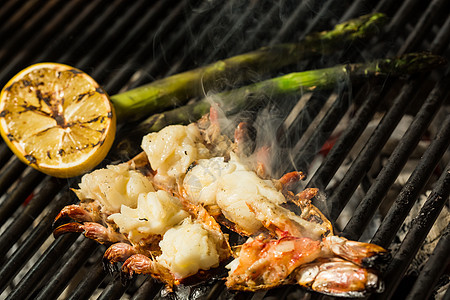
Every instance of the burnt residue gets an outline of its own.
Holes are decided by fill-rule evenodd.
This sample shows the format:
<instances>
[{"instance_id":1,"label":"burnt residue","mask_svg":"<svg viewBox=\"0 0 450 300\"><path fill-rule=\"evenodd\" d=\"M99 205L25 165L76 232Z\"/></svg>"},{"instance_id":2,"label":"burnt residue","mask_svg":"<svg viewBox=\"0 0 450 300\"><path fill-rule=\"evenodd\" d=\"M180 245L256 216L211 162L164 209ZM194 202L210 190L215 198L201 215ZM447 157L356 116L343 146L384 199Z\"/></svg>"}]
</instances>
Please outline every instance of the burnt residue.
<instances>
[{"instance_id":1,"label":"burnt residue","mask_svg":"<svg viewBox=\"0 0 450 300\"><path fill-rule=\"evenodd\" d=\"M195 161L191 163L188 167L186 171L186 174L192 170L197 164L198 166L198 162L196 161Z\"/></svg>"},{"instance_id":2,"label":"burnt residue","mask_svg":"<svg viewBox=\"0 0 450 300\"><path fill-rule=\"evenodd\" d=\"M41 90L37 88L35 92L36 96L40 102L44 102L49 108L52 108L52 100L51 96L47 95L43 95Z\"/></svg>"},{"instance_id":3,"label":"burnt residue","mask_svg":"<svg viewBox=\"0 0 450 300\"><path fill-rule=\"evenodd\" d=\"M387 264L392 258L392 255L390 251L383 253L379 253L375 255L368 257L363 258L361 263L363 267L368 268L374 268L381 269L385 268Z\"/></svg>"},{"instance_id":4,"label":"burnt residue","mask_svg":"<svg viewBox=\"0 0 450 300\"><path fill-rule=\"evenodd\" d=\"M7 136L8 140L12 142L15 141L15 137L10 133L8 133Z\"/></svg>"},{"instance_id":5,"label":"burnt residue","mask_svg":"<svg viewBox=\"0 0 450 300\"><path fill-rule=\"evenodd\" d=\"M94 90L98 93L101 94L105 94L105 92L102 88L98 87Z\"/></svg>"},{"instance_id":6,"label":"burnt residue","mask_svg":"<svg viewBox=\"0 0 450 300\"><path fill-rule=\"evenodd\" d=\"M105 117L103 116L98 116L94 118L84 122L82 123L92 123L100 121L101 124L103 122Z\"/></svg>"},{"instance_id":7,"label":"burnt residue","mask_svg":"<svg viewBox=\"0 0 450 300\"><path fill-rule=\"evenodd\" d=\"M33 155L28 154L24 156L25 158L29 163L30 164L36 164L37 160Z\"/></svg>"},{"instance_id":8,"label":"burnt residue","mask_svg":"<svg viewBox=\"0 0 450 300\"><path fill-rule=\"evenodd\" d=\"M81 74L83 74L83 72L77 69L73 68L72 68L68 70L67 71L72 73L76 75Z\"/></svg>"},{"instance_id":9,"label":"burnt residue","mask_svg":"<svg viewBox=\"0 0 450 300\"><path fill-rule=\"evenodd\" d=\"M57 113L52 116L55 121L56 121L57 125L61 127L62 128L66 128L67 126L67 124L63 115L59 113Z\"/></svg>"},{"instance_id":10,"label":"burnt residue","mask_svg":"<svg viewBox=\"0 0 450 300\"><path fill-rule=\"evenodd\" d=\"M23 105L21 105L19 106L25 110L17 112L20 113L18 114L24 113L28 111L34 111L38 113L47 114L43 112L40 112L40 108L33 105L27 104Z\"/></svg>"},{"instance_id":11,"label":"burnt residue","mask_svg":"<svg viewBox=\"0 0 450 300\"><path fill-rule=\"evenodd\" d=\"M32 82L30 80L24 79L22 81L23 86L26 87L33 85L32 84Z\"/></svg>"},{"instance_id":12,"label":"burnt residue","mask_svg":"<svg viewBox=\"0 0 450 300\"><path fill-rule=\"evenodd\" d=\"M89 92L85 92L87 93L82 93L77 96L76 102L80 102L84 97L89 95Z\"/></svg>"},{"instance_id":13,"label":"burnt residue","mask_svg":"<svg viewBox=\"0 0 450 300\"><path fill-rule=\"evenodd\" d=\"M313 222L320 224L324 223L323 222L322 218L320 218L320 216L313 214L311 214L307 220Z\"/></svg>"}]
</instances>

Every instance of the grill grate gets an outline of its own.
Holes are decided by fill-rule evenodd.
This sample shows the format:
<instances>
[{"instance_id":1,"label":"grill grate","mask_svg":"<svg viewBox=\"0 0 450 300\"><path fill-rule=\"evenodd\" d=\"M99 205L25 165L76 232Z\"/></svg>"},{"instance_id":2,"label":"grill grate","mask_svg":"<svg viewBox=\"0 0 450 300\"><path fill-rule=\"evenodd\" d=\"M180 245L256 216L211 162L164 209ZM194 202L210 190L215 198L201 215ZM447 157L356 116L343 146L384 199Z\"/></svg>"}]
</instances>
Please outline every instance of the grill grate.
<instances>
[{"instance_id":1,"label":"grill grate","mask_svg":"<svg viewBox=\"0 0 450 300\"><path fill-rule=\"evenodd\" d=\"M385 12L391 20L379 37L370 41L357 43L346 49L336 49L336 55L299 63L278 72L327 66L340 62L368 60L375 57L393 56L412 51L428 50L450 58L450 2L442 0L369 1L365 0L343 1L324 0L284 1L254 0L206 1L84 0L68 2L61 0L30 0L25 3L15 0L6 0L0 11L0 36L4 42L0 51L0 82L3 86L14 74L30 64L45 61L52 61L70 64L91 74L111 95L160 78L267 45L300 40L311 32L329 29L337 23L371 12ZM438 286L445 290L449 283L449 227L447 223L430 258L408 288L408 270L442 211L447 211L450 188L449 145L450 139L449 96L449 71L437 70L424 75L355 84L348 88L337 87L334 91L306 94L288 107L269 107L284 123L278 130L279 142L294 157L275 166L281 170L311 170L307 186L318 187L327 195L327 202L315 203L334 221L338 221L361 189L363 193L353 213L341 228L343 235L353 239L367 238L368 228L379 213L377 209L386 203L387 195L424 137L429 136L429 144L415 165L413 171L368 239L393 250L393 258L383 273L386 283L386 292L371 298L399 298L408 295L411 299L430 298ZM126 284L103 269L101 260L105 247L72 233L54 240L51 234L53 219L62 207L77 200L68 188L76 186L79 178L64 180L47 177L21 163L1 140L0 150L0 299L89 299L135 299L166 298L161 284L150 278L139 276ZM206 299L223 299L324 298L297 287L284 287L257 293L232 293L225 288L221 280L213 280L197 287L182 287L179 296ZM379 159L384 148L405 116L413 117L409 128L379 170L373 174L374 162ZM399 242L398 235L425 188L431 192ZM321 147L335 137L336 142L323 160L317 160ZM376 122L376 129L369 136L364 135L372 122ZM104 163L110 163L118 157L111 155ZM362 150L356 155L352 155L359 146Z\"/></svg>"}]
</instances>

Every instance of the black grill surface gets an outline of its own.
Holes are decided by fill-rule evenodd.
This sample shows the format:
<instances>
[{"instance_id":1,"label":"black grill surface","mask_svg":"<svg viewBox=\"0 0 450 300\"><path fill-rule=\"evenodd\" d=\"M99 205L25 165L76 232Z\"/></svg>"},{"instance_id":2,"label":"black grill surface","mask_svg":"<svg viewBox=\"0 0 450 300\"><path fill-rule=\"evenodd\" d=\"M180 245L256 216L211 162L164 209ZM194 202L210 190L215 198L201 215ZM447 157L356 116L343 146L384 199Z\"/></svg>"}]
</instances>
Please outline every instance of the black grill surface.
<instances>
[{"instance_id":1,"label":"black grill surface","mask_svg":"<svg viewBox=\"0 0 450 300\"><path fill-rule=\"evenodd\" d=\"M308 172L307 186L320 188L323 193L317 204L335 225L336 231L351 239L373 242L392 250L392 259L381 273L386 282L385 292L369 297L376 299L419 299L449 297L449 235L449 215L450 169L448 148L450 140L449 71L446 67L423 74L356 84L297 97L287 107L277 107L270 103L265 109L281 120L277 142L291 154L275 166L282 171L300 169ZM363 1L301 0L267 1L263 0L195 1L56 0L4 0L0 9L0 82L2 86L20 70L34 63L48 61L69 64L90 74L112 95L170 75L265 46L285 42L297 42L312 32L330 29L337 23L372 12L384 12L389 18L388 24L371 40L354 44L329 56L305 61L279 70L274 74L394 56L415 51L429 51L450 58L450 2L445 0ZM182 299L311 299L324 297L292 286L253 293L229 292L220 280L211 280L201 285L181 287L175 295L167 295L160 282L140 275L127 282L103 269L102 258L105 247L76 234L67 234L55 240L52 235L52 222L61 208L77 201L69 188L76 187L81 178L59 179L48 177L21 163L9 150L4 142L0 140L0 299L137 299L167 298ZM131 154L115 147L102 165L130 159ZM386 153L398 126L406 117L411 121L393 147ZM119 128L117 142L123 140L130 127ZM342 217L345 211L351 211L347 218ZM406 170L413 160L411 172ZM400 179L407 175L399 187ZM263 79L255 74L255 80ZM437 230L437 236L430 237Z\"/></svg>"}]
</instances>

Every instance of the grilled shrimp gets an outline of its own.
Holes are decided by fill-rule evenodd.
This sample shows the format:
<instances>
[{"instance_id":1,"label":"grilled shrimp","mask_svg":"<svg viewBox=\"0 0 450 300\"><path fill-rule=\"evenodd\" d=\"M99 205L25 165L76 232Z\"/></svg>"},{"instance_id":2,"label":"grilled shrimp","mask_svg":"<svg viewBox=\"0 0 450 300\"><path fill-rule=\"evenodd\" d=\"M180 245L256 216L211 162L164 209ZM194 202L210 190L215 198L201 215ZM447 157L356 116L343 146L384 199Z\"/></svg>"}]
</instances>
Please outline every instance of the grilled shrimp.
<instances>
[{"instance_id":1,"label":"grilled shrimp","mask_svg":"<svg viewBox=\"0 0 450 300\"><path fill-rule=\"evenodd\" d=\"M313 261L321 256L321 246L319 241L315 241L309 238L300 238L289 236L283 237L279 239L272 239L268 238L263 235L260 235L255 238L251 238L238 249L237 258L230 263L227 267L231 269L227 278L226 283L227 287L233 289L253 291L260 289L265 289L284 284L291 283L289 276L295 269L302 265Z\"/></svg>"},{"instance_id":2,"label":"grilled shrimp","mask_svg":"<svg viewBox=\"0 0 450 300\"><path fill-rule=\"evenodd\" d=\"M166 283L168 288L228 263L229 272L225 282L229 289L254 291L284 284L298 284L312 290L338 296L357 296L371 290L379 291L383 286L374 269L380 258L388 256L386 250L375 245L347 240L333 234L331 223L310 201L319 192L314 187L295 194L290 191L296 183L304 178L303 172L291 172L278 179L270 179L264 166L269 149L265 147L256 150L249 140L249 127L242 123L236 129L233 141L225 135L221 134L217 111L212 109L209 116L187 126L175 125L144 137L142 143L143 152L127 163L95 171L82 177L79 189L74 190L80 200L80 204L65 207L56 218L58 222L66 216L76 221L57 227L54 232L55 236L68 232L84 232L85 236L110 245L103 258L107 268L114 269L115 263L122 262L122 272L128 276L135 274L148 274ZM249 239L244 244L235 246L233 251L221 225ZM288 209L289 205L297 206L298 214Z\"/></svg>"},{"instance_id":3,"label":"grilled shrimp","mask_svg":"<svg viewBox=\"0 0 450 300\"><path fill-rule=\"evenodd\" d=\"M155 192L153 185L143 174L135 170L132 162L117 165L111 165L106 168L97 170L83 176L78 189L72 189L80 200L79 205L71 205L64 207L55 219L55 225L66 216L77 222L68 223L57 227L53 232L56 237L67 232L83 232L86 237L90 238L102 243L125 241L128 240L123 234L115 230L115 225L107 219L112 214L120 212L120 208L124 205L132 208L136 208L138 201L139 195L152 192Z\"/></svg>"},{"instance_id":4,"label":"grilled shrimp","mask_svg":"<svg viewBox=\"0 0 450 300\"><path fill-rule=\"evenodd\" d=\"M241 246L235 254L235 260L228 265L230 271L226 284L231 289L254 291L260 289L270 288L278 285L296 283L314 291L336 296L361 296L368 292L381 292L383 288L382 282L373 268L378 264L389 257L389 253L383 248L373 244L351 241L333 234L331 223L306 199L315 193L310 190L306 190L297 195L289 197L291 201L299 205L302 213L297 215L283 207L269 201L254 201L248 204L255 216L272 235L262 235L255 239L251 239ZM264 268L259 267L264 264Z\"/></svg>"},{"instance_id":5,"label":"grilled shrimp","mask_svg":"<svg viewBox=\"0 0 450 300\"><path fill-rule=\"evenodd\" d=\"M149 274L165 283L169 289L187 278L191 278L198 273L217 267L231 255L231 249L225 236L216 222L203 207L196 206L165 190L155 190L151 175L147 177L135 170L136 165L132 162L126 165L112 166L95 171L83 177L80 189L75 191L80 198L80 204L65 206L54 221L59 222L63 217L69 217L76 221L59 226L54 231L55 237L67 232L83 232L85 236L101 243L111 245L104 254L104 264L108 269L115 270L114 263L123 262L122 273L128 276L135 274ZM110 200L123 199L116 202ZM117 181L124 185L119 186Z\"/></svg>"},{"instance_id":6,"label":"grilled shrimp","mask_svg":"<svg viewBox=\"0 0 450 300\"><path fill-rule=\"evenodd\" d=\"M375 270L359 260L360 253L355 255L332 250L328 244L329 240L317 240L307 237L291 236L287 235L277 238L273 238L262 235L250 239L235 251L236 258L227 266L230 270L226 282L227 288L248 291L271 288L279 285L296 283L314 291L321 292L336 296L361 296L371 291L382 292L383 284ZM339 240L341 250L346 247L365 248L364 253L371 252L372 258L386 256L386 251L375 245L344 240Z\"/></svg>"},{"instance_id":7,"label":"grilled shrimp","mask_svg":"<svg viewBox=\"0 0 450 300\"><path fill-rule=\"evenodd\" d=\"M214 210L219 211L222 216L218 216L222 222L236 232L249 236L258 232L262 227L261 222L255 219L254 215L246 203L262 199L279 204L285 202L285 198L275 187L274 183L270 180L263 180L239 161L238 157L231 153L229 162L225 162L222 158L215 158L199 160L195 166L187 173L182 187L186 198L195 203L201 204L210 209L212 214Z\"/></svg>"},{"instance_id":8,"label":"grilled shrimp","mask_svg":"<svg viewBox=\"0 0 450 300\"><path fill-rule=\"evenodd\" d=\"M296 195L286 193L286 200L297 205L302 212L298 215L279 204L263 199L255 201L248 201L247 204L255 217L269 232L255 239L251 239L241 246L235 254L235 260L228 265L230 272L226 282L227 287L234 289L252 291L269 288L279 285L296 283L312 290L336 296L360 296L372 291L380 292L383 285L376 272L372 268L378 263L388 258L388 252L383 248L373 244L351 241L333 234L333 229L330 222L316 207L312 205L310 199L317 193L317 189L307 189Z\"/></svg>"},{"instance_id":9,"label":"grilled shrimp","mask_svg":"<svg viewBox=\"0 0 450 300\"><path fill-rule=\"evenodd\" d=\"M226 282L227 286L232 289L255 291L262 288L268 288L282 284L297 283L313 290L339 296L361 295L369 291L381 291L382 283L374 270L370 269L390 256L386 250L376 245L352 241L334 235L331 223L310 201L319 191L314 188L309 188L295 195L288 189L304 177L301 172L288 173L278 180L264 180L261 164L257 163L252 167L245 163L246 157L238 156L239 152L231 152L229 161L219 157L198 160L188 171L183 182L183 190L185 197L196 203L204 205L219 222L242 235L254 237L238 248L235 254L236 258L227 266L231 269ZM306 271L299 272L303 265L311 263L321 270L309 281L296 280L296 276L304 275ZM296 214L287 208L287 202L297 206L300 213ZM349 282L343 283L338 280L339 276L346 276ZM249 147L239 146L235 148L242 153ZM234 134L241 139L244 134Z\"/></svg>"}]
</instances>

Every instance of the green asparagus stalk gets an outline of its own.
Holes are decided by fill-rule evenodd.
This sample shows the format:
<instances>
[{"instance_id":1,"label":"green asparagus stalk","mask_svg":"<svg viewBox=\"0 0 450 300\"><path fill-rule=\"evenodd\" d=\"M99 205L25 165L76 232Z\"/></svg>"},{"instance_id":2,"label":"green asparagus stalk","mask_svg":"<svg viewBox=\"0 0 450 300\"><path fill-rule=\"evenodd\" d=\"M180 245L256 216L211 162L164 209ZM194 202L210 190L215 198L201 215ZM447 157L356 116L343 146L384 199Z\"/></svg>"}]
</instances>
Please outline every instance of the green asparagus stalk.
<instances>
[{"instance_id":1,"label":"green asparagus stalk","mask_svg":"<svg viewBox=\"0 0 450 300\"><path fill-rule=\"evenodd\" d=\"M443 57L427 53L410 53L397 58L375 60L371 62L340 65L328 68L292 73L233 90L227 91L214 95L213 99L220 99L225 112L236 111L245 107L251 102L255 105L264 100L268 96L275 98L280 96L322 89L328 89L349 81L354 82L376 76L400 76L425 71L447 63ZM212 101L207 97L197 102L168 111L152 115L132 130L137 134L143 135L149 132L159 131L165 126L173 124L187 124L197 120L209 111Z\"/></svg>"},{"instance_id":2,"label":"green asparagus stalk","mask_svg":"<svg viewBox=\"0 0 450 300\"><path fill-rule=\"evenodd\" d=\"M111 98L116 110L118 122L127 122L134 121L154 113L185 104L189 99L203 95L205 91L223 89L220 85L226 79L232 79L234 84L247 81L255 74L263 74L317 55L325 55L336 51L357 40L361 40L372 36L379 31L386 20L386 16L380 13L376 13L355 19L336 25L333 30L316 33L309 35L299 43L283 44L261 48L255 51L243 54L219 61L209 65L161 79L129 91L112 96Z\"/></svg>"}]
</instances>

